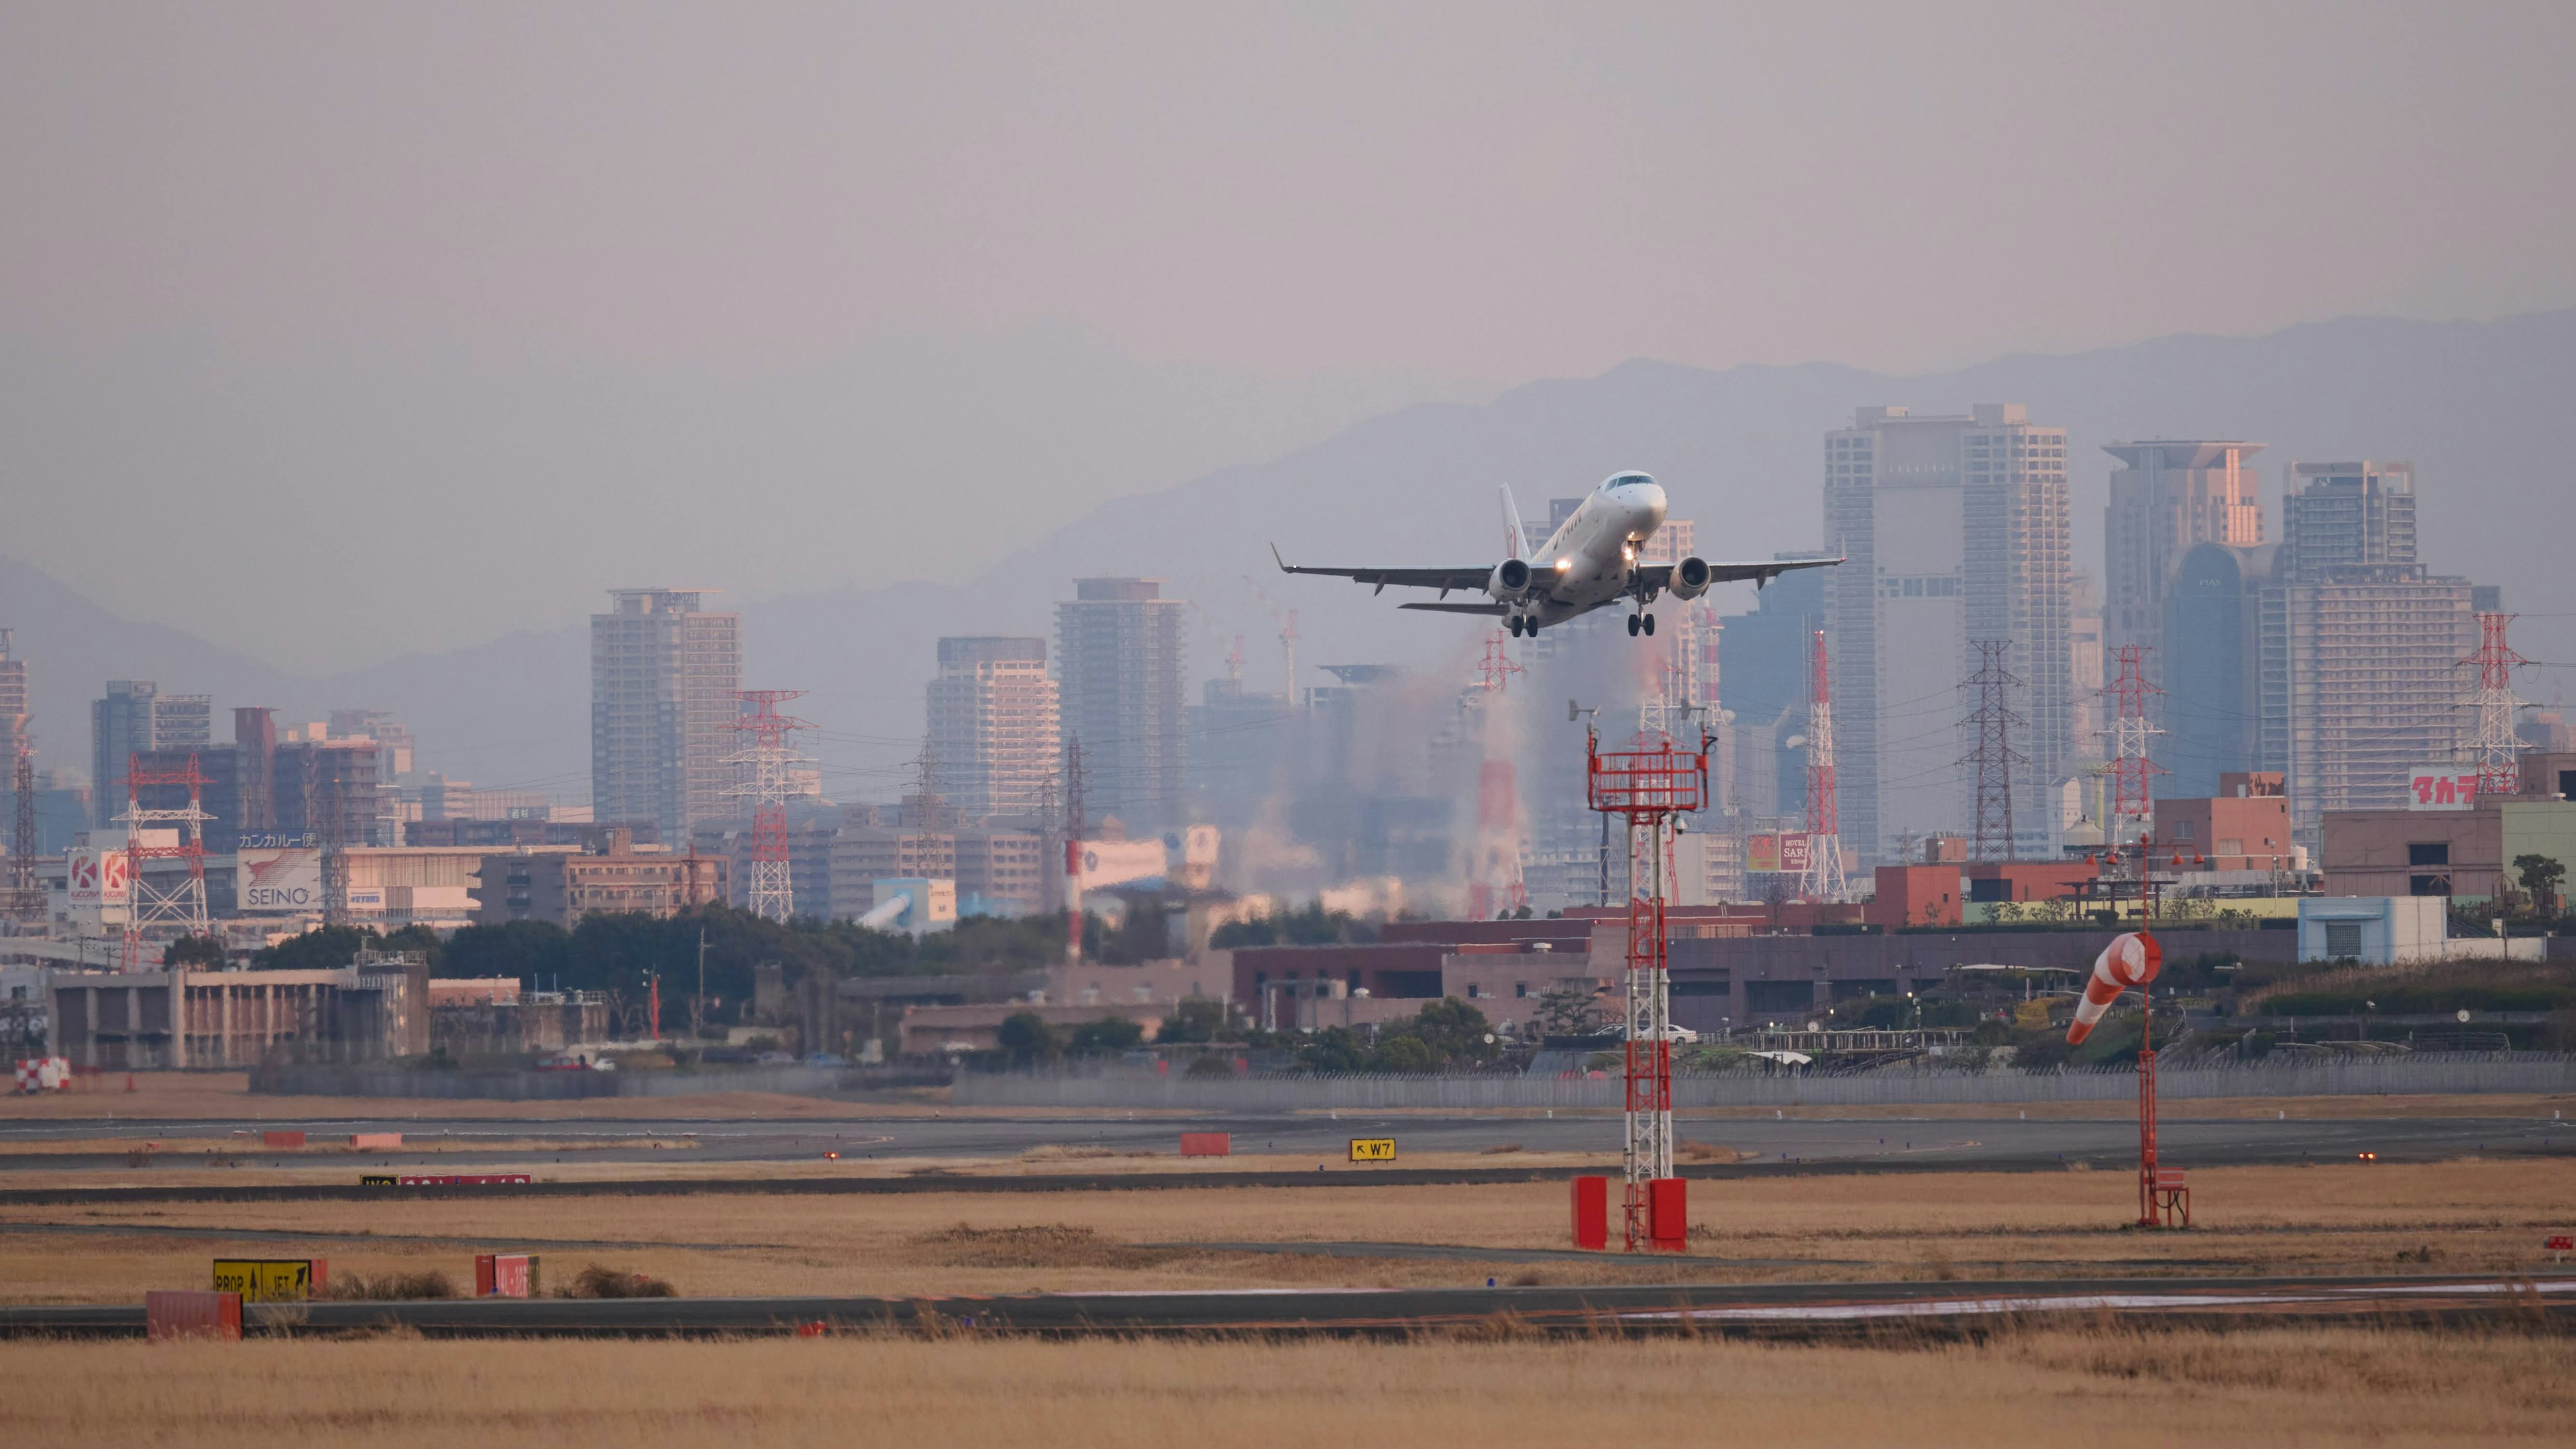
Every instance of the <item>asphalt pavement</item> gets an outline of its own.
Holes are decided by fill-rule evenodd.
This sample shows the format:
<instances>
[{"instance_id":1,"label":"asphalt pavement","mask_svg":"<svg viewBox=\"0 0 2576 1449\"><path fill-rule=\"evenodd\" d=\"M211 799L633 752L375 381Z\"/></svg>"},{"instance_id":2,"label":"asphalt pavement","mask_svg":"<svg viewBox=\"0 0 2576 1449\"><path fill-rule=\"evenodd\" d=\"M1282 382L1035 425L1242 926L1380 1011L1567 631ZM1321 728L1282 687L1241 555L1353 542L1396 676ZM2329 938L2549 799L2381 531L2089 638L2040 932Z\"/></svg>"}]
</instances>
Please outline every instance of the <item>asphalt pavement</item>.
<instances>
[{"instance_id":1,"label":"asphalt pavement","mask_svg":"<svg viewBox=\"0 0 2576 1449\"><path fill-rule=\"evenodd\" d=\"M581 1300L507 1299L255 1305L245 1308L245 1327L307 1334L408 1329L429 1336L675 1336L819 1333L883 1328L1067 1336L1167 1332L1380 1335L1503 1326L1544 1332L1715 1333L1807 1338L1901 1324L1918 1331L1970 1331L1982 1325L2072 1315L2147 1324L2322 1320L2412 1326L2576 1318L2576 1277L2426 1277L2122 1278L1966 1282L1693 1284L1641 1286L1100 1292L977 1296ZM141 1304L0 1306L0 1335L140 1336L147 1326Z\"/></svg>"},{"instance_id":2,"label":"asphalt pavement","mask_svg":"<svg viewBox=\"0 0 2576 1449\"><path fill-rule=\"evenodd\" d=\"M310 1160L347 1133L395 1132L440 1150L349 1154L371 1166L524 1167L562 1160L587 1162L791 1162L824 1158L996 1159L1046 1147L1171 1154L1182 1131L1229 1133L1234 1151L1342 1162L1351 1137L1395 1137L1400 1155L1480 1154L1511 1146L1535 1153L1614 1153L1620 1140L1617 1118L1608 1115L1506 1116L1345 1113L1327 1116L1073 1117L959 1116L777 1121L670 1118L621 1122L393 1117L256 1121L104 1118L0 1125L0 1171L129 1167L127 1151L69 1154L10 1151L14 1144L84 1139L147 1141L250 1133L237 1157L261 1163ZM1683 1119L1676 1135L1749 1154L1758 1162L1997 1169L2043 1167L2078 1160L2104 1166L2135 1158L2136 1127L2122 1119L1906 1118L1900 1109L1876 1117ZM2197 1119L2170 1110L2159 1127L2162 1155L2183 1167L2359 1158L2365 1152L2387 1161L2576 1151L2576 1122L2529 1117ZM258 1129L300 1127L316 1140L304 1153L268 1153L255 1146ZM556 1142L664 1140L686 1146L513 1150L496 1144L533 1139Z\"/></svg>"}]
</instances>

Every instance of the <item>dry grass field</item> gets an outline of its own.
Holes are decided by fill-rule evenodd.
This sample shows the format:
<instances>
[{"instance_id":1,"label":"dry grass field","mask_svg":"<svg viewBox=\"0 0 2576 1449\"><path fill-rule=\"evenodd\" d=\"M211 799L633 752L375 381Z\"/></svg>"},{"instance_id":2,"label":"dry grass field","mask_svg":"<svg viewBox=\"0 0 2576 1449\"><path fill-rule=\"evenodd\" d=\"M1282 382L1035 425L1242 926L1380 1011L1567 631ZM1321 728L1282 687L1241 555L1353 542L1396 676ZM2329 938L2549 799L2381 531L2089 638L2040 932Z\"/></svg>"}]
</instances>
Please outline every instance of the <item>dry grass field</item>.
<instances>
[{"instance_id":1,"label":"dry grass field","mask_svg":"<svg viewBox=\"0 0 2576 1449\"><path fill-rule=\"evenodd\" d=\"M2177 1271L2184 1273L2526 1271L2541 1264L2541 1239L2576 1225L2576 1160L2516 1159L2441 1163L2217 1168L2193 1173L2199 1227L2188 1233L2141 1233L2120 1227L2134 1214L2134 1176L2110 1172L1984 1173L1822 1177L1694 1183L1692 1255L1636 1268L1582 1260L1332 1258L1202 1251L1125 1252L1139 1244L1302 1241L1461 1244L1499 1251L1566 1248L1568 1207L1562 1183L1362 1188L1227 1188L1013 1194L929 1193L873 1197L724 1195L427 1201L400 1197L328 1203L189 1203L0 1209L0 1301L135 1302L148 1288L201 1286L213 1255L328 1256L338 1272L470 1271L473 1247L585 1240L599 1246L540 1248L552 1273L596 1261L669 1279L687 1296L962 1293L1213 1286L1388 1286L1783 1278L1924 1279ZM246 1230L328 1236L272 1242L225 1236ZM15 1231L22 1224L79 1226L79 1233ZM1072 1234L1008 1236L1006 1229L1059 1229Z\"/></svg>"},{"instance_id":2,"label":"dry grass field","mask_svg":"<svg viewBox=\"0 0 2576 1449\"><path fill-rule=\"evenodd\" d=\"M2420 1336L2361 1330L2253 1330L2233 1334L2034 1331L1971 1344L1865 1348L1776 1346L1688 1340L1559 1342L933 1341L876 1337L707 1342L253 1341L240 1344L20 1343L0 1353L0 1392L15 1440L58 1448L162 1442L217 1448L326 1440L348 1449L439 1442L560 1449L647 1444L1012 1444L1160 1446L1571 1444L1618 1434L1647 1443L2086 1445L2563 1442L2576 1422L2576 1339L2511 1336Z\"/></svg>"}]
</instances>

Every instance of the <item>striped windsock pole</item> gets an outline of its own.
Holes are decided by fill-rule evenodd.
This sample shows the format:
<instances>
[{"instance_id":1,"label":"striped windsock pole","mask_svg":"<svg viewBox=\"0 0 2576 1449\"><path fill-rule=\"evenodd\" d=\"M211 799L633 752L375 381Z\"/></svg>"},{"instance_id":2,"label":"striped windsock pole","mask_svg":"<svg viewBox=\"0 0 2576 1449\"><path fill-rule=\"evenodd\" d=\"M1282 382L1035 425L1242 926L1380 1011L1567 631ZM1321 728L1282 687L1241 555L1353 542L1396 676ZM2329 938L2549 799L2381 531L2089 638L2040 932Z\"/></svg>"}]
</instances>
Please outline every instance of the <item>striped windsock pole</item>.
<instances>
[{"instance_id":1,"label":"striped windsock pole","mask_svg":"<svg viewBox=\"0 0 2576 1449\"><path fill-rule=\"evenodd\" d=\"M2156 978L2161 966L2161 948L2151 934L2140 931L2120 934L2100 954L2068 1032L2067 1041L2070 1046L2082 1043L2113 1001L2128 987L2143 989Z\"/></svg>"}]
</instances>

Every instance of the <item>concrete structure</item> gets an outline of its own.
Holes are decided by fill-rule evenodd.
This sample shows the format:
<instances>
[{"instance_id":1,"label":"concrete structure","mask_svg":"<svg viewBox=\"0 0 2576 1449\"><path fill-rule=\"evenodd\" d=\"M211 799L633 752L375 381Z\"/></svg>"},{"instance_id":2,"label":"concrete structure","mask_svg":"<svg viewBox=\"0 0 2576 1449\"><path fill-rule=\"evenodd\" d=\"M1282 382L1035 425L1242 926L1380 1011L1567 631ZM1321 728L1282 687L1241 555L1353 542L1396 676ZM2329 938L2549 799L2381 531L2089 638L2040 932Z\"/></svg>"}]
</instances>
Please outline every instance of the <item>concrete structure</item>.
<instances>
[{"instance_id":1,"label":"concrete structure","mask_svg":"<svg viewBox=\"0 0 2576 1449\"><path fill-rule=\"evenodd\" d=\"M1045 639L979 636L938 639L938 673L926 689L927 742L937 769L939 790L963 821L980 821L996 816L1038 817L1060 794L1051 785L1061 766L1057 682L1047 675Z\"/></svg>"},{"instance_id":2,"label":"concrete structure","mask_svg":"<svg viewBox=\"0 0 2576 1449\"><path fill-rule=\"evenodd\" d=\"M2302 854L2293 843L2289 806L2281 775L2276 772L2231 772L2221 775L2219 795L2200 798L2156 798L2153 807L2152 837L2159 851L2179 852L2197 871L2291 871L2303 866Z\"/></svg>"},{"instance_id":3,"label":"concrete structure","mask_svg":"<svg viewBox=\"0 0 2576 1449\"><path fill-rule=\"evenodd\" d=\"M1062 735L1082 750L1086 809L1092 822L1115 815L1137 834L1163 834L1181 826L1186 773L1186 601L1162 597L1159 579L1105 578L1076 580L1076 599L1057 605L1057 639Z\"/></svg>"},{"instance_id":4,"label":"concrete structure","mask_svg":"<svg viewBox=\"0 0 2576 1449\"><path fill-rule=\"evenodd\" d=\"M884 879L956 879L958 874L958 843L953 831L889 825L852 825L843 827L831 839L828 860L831 910L834 918L853 919L876 907L875 882Z\"/></svg>"},{"instance_id":5,"label":"concrete structure","mask_svg":"<svg viewBox=\"0 0 2576 1449\"><path fill-rule=\"evenodd\" d=\"M128 805L127 773L132 755L165 750L180 755L211 750L211 697L202 695L161 695L151 680L110 680L104 696L92 703L92 768L94 825L105 826Z\"/></svg>"},{"instance_id":6,"label":"concrete structure","mask_svg":"<svg viewBox=\"0 0 2576 1449\"><path fill-rule=\"evenodd\" d=\"M1725 807L1755 816L1802 816L1805 808L1804 752L1785 743L1803 734L1809 704L1813 634L1826 626L1826 588L1835 570L1804 570L1783 575L1758 593L1754 611L1720 619L1718 703L1734 717L1721 725L1722 743L1733 769L1713 782ZM1774 554L1781 559L1817 557L1821 551L1807 550Z\"/></svg>"},{"instance_id":7,"label":"concrete structure","mask_svg":"<svg viewBox=\"0 0 2576 1449\"><path fill-rule=\"evenodd\" d=\"M957 911L960 916L1018 917L1043 910L1049 878L1061 878L1060 852L1050 852L1048 837L1030 831L972 827L959 829L954 835L954 876L957 892Z\"/></svg>"},{"instance_id":8,"label":"concrete structure","mask_svg":"<svg viewBox=\"0 0 2576 1449\"><path fill-rule=\"evenodd\" d=\"M2285 540L2274 562L2273 579L2260 591L2257 623L2254 768L2284 773L2296 831L2312 839L2325 811L2399 805L2411 767L2453 759L2469 723L2459 665L2478 645L2471 586L2467 579L2429 576L2417 561L2412 465L2355 461L2292 466L2299 490L2285 497Z\"/></svg>"},{"instance_id":9,"label":"concrete structure","mask_svg":"<svg viewBox=\"0 0 2576 1449\"><path fill-rule=\"evenodd\" d=\"M1874 870L1874 897L1863 908L1862 920L1889 931L1906 927L1955 926L1968 919L1970 904L2073 902L2084 884L2097 878L2100 868L2088 860L2030 861L1881 865Z\"/></svg>"},{"instance_id":10,"label":"concrete structure","mask_svg":"<svg viewBox=\"0 0 2576 1449\"><path fill-rule=\"evenodd\" d=\"M2149 660L2148 678L2164 692L2150 698L2150 719L2159 721L2164 735L2153 742L2152 757L2168 774L2156 782L2155 791L2185 797L2217 795L2220 775L2250 769L2255 757L2258 643L2255 628L2260 611L2260 591L2270 577L2275 547L2245 548L2206 542L2187 551L2167 585L2160 634L2162 649Z\"/></svg>"},{"instance_id":11,"label":"concrete structure","mask_svg":"<svg viewBox=\"0 0 2576 1449\"><path fill-rule=\"evenodd\" d=\"M739 746L729 726L738 714L741 671L739 614L702 612L703 591L650 588L612 590L613 610L591 616L593 811L600 820L652 819L664 840L687 840L697 822L729 819L734 809L723 793L736 782L726 759Z\"/></svg>"},{"instance_id":12,"label":"concrete structure","mask_svg":"<svg viewBox=\"0 0 2576 1449\"><path fill-rule=\"evenodd\" d=\"M1914 417L1901 407L1862 407L1851 426L1826 435L1826 549L1849 559L1825 583L1836 711L1841 828L1858 864L1891 859L1899 838L1956 828L1974 814L1961 770L1960 685L1976 668L1971 640L2008 640L2006 667L2023 685L2006 704L2025 721L2011 744L2028 761L2013 772L2016 854L2052 854L2055 821L2043 791L2067 774L2074 747L2069 625L2070 512L2064 430L2031 424L2021 406L1980 404L1964 415Z\"/></svg>"},{"instance_id":13,"label":"concrete structure","mask_svg":"<svg viewBox=\"0 0 2576 1449\"><path fill-rule=\"evenodd\" d=\"M429 1043L428 969L425 958L413 955L364 960L338 970L212 972L181 970L117 973L59 970L47 974L46 988L54 1049L80 1066L119 1070L255 1066L278 1055L311 1062L357 1062L423 1054Z\"/></svg>"},{"instance_id":14,"label":"concrete structure","mask_svg":"<svg viewBox=\"0 0 2576 1449\"><path fill-rule=\"evenodd\" d=\"M2253 469L2245 465L2265 445L2238 441L2160 440L2104 445L2122 466L2111 473L2105 523L2104 627L2107 647L2139 646L2151 650L2150 673L2166 668L2168 654L2163 635L2166 602L2188 552L2204 543L2251 549L2264 543L2262 512Z\"/></svg>"},{"instance_id":15,"label":"concrete structure","mask_svg":"<svg viewBox=\"0 0 2576 1449\"><path fill-rule=\"evenodd\" d=\"M590 914L634 912L665 919L689 909L727 901L727 861L719 857L637 848L626 831L611 827L596 829L586 848L524 847L506 853L468 852L478 858L476 924L493 924L517 920L546 920L571 930Z\"/></svg>"},{"instance_id":16,"label":"concrete structure","mask_svg":"<svg viewBox=\"0 0 2576 1449\"><path fill-rule=\"evenodd\" d=\"M2447 927L2446 902L2436 897L2322 897L2303 902L2298 919L2300 959L2311 961L2349 961L2368 966L2436 962L2446 959Z\"/></svg>"},{"instance_id":17,"label":"concrete structure","mask_svg":"<svg viewBox=\"0 0 2576 1449\"><path fill-rule=\"evenodd\" d=\"M883 922L880 928L918 936L953 929L958 918L958 887L954 879L884 878L871 882L872 913L879 907L892 906L899 896L904 901L898 913Z\"/></svg>"},{"instance_id":18,"label":"concrete structure","mask_svg":"<svg viewBox=\"0 0 2576 1449\"><path fill-rule=\"evenodd\" d=\"M2326 812L2323 818L2321 860L2326 895L2448 897L2484 902L2521 889L2512 863L2524 855L2540 855L2576 870L2576 805L2564 793L2576 780L2576 754L2531 752L2519 759L2528 793L2516 796L2477 796L2469 808L2459 810L2390 808Z\"/></svg>"},{"instance_id":19,"label":"concrete structure","mask_svg":"<svg viewBox=\"0 0 2576 1449\"><path fill-rule=\"evenodd\" d=\"M498 819L450 817L442 819L423 819L404 822L404 844L415 847L464 846L488 849L548 845L577 847L596 837L603 828L624 829L635 846L658 845L658 827L652 820L596 822L522 817Z\"/></svg>"}]
</instances>

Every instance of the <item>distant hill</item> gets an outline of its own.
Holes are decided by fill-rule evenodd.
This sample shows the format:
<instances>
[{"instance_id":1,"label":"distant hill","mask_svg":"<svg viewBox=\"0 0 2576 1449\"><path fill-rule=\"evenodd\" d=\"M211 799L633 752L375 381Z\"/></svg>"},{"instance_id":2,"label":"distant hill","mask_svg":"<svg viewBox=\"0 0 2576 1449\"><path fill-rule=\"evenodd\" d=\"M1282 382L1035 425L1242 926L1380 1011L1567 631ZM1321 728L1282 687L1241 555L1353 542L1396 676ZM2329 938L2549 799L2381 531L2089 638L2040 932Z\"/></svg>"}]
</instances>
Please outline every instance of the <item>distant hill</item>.
<instances>
[{"instance_id":1,"label":"distant hill","mask_svg":"<svg viewBox=\"0 0 2576 1449\"><path fill-rule=\"evenodd\" d=\"M2298 458L2410 458L2418 467L2424 555L2434 569L2504 585L2520 651L2536 660L2576 660L2576 585L2558 559L2575 512L2561 492L2571 468L2556 401L2576 388L2576 310L2478 324L2349 319L2250 338L2177 337L2065 356L2011 356L1949 374L1900 379L1826 364L1708 370L1637 360L1590 379L1533 382L1483 405L1427 404L1375 418L1285 458L1219 470L1175 489L1111 501L961 587L847 588L745 604L747 683L812 690L797 708L823 726L828 792L841 799L891 797L941 633L1052 633L1052 606L1081 575L1151 574L1194 603L1193 676L1217 674L1235 635L1244 635L1250 687L1279 687L1281 611L1296 609L1304 684L1326 663L1454 661L1462 671L1480 636L1475 621L1407 614L1355 587L1276 574L1269 544L1297 562L1486 562L1502 536L1495 486L1508 483L1530 515L1624 467L1656 472L1709 556L1758 557L1820 541L1820 434L1869 402L1953 412L1977 401L2024 401L2035 420L2068 427L2076 491L2078 561L2098 570L2108 441L2146 437L2244 437L2261 442L2267 526L2277 530L2280 471ZM234 703L393 708L414 722L427 764L488 784L531 782L576 793L587 784L586 645L581 624L325 679L293 680L171 630L114 620L23 564L0 564L0 614L34 664L47 757L86 760L86 701L105 677L139 675ZM900 538L855 539L852 557L901 559ZM977 496L961 485L954 500L969 527ZM1752 593L1738 585L1719 608L1747 608ZM2552 676L2534 676L2523 693L2548 698Z\"/></svg>"}]
</instances>

